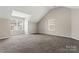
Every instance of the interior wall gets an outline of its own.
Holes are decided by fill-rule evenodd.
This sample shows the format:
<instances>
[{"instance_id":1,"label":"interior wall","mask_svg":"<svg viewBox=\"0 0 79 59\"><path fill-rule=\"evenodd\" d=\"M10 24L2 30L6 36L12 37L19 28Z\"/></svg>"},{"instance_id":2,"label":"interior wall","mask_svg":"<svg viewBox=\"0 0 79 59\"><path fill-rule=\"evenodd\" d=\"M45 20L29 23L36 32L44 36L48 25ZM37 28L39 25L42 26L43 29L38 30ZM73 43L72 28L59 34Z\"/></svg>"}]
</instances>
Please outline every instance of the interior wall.
<instances>
[{"instance_id":1,"label":"interior wall","mask_svg":"<svg viewBox=\"0 0 79 59\"><path fill-rule=\"evenodd\" d=\"M28 34L28 20L26 18L24 21L24 30L25 34Z\"/></svg>"},{"instance_id":2,"label":"interior wall","mask_svg":"<svg viewBox=\"0 0 79 59\"><path fill-rule=\"evenodd\" d=\"M31 18L31 16L27 16L25 19L24 26L24 30L25 34L28 34L30 29L29 24L30 26L29 21Z\"/></svg>"},{"instance_id":3,"label":"interior wall","mask_svg":"<svg viewBox=\"0 0 79 59\"><path fill-rule=\"evenodd\" d=\"M77 39L79 39L79 9L72 9L72 28L71 37Z\"/></svg>"},{"instance_id":4,"label":"interior wall","mask_svg":"<svg viewBox=\"0 0 79 59\"><path fill-rule=\"evenodd\" d=\"M29 22L28 25L28 33L32 33L30 34L34 33L37 33L37 23L31 22Z\"/></svg>"},{"instance_id":5,"label":"interior wall","mask_svg":"<svg viewBox=\"0 0 79 59\"><path fill-rule=\"evenodd\" d=\"M6 19L0 18L0 39L7 38L9 37L10 33L10 23L8 19Z\"/></svg>"},{"instance_id":6,"label":"interior wall","mask_svg":"<svg viewBox=\"0 0 79 59\"><path fill-rule=\"evenodd\" d=\"M70 9L67 8L64 8L64 7L55 8L54 10L52 10L46 16L41 19L41 21L38 23L38 31L39 33L50 34L50 35L65 36L65 37L70 37L70 33L71 33L71 16L70 15L72 14L70 13ZM53 29L51 28L51 26L49 27L49 24L48 23L49 20L52 20L51 23L53 23L54 20L54 26ZM49 30L49 28L52 30ZM54 30L53 30L54 29Z\"/></svg>"}]
</instances>

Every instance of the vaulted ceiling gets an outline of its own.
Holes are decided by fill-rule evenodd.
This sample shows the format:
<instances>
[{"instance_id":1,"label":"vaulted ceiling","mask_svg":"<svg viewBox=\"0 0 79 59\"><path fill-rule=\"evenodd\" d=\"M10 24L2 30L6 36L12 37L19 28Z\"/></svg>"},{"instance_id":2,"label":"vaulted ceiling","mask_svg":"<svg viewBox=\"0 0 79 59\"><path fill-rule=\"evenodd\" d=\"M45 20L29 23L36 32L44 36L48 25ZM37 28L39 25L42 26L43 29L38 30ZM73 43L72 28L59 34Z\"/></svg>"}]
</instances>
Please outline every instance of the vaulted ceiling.
<instances>
[{"instance_id":1,"label":"vaulted ceiling","mask_svg":"<svg viewBox=\"0 0 79 59\"><path fill-rule=\"evenodd\" d=\"M33 22L38 22L49 10L55 8L52 6L8 6L10 7L4 6L6 7L0 7L0 17L10 18L12 11L13 10L19 11L29 15L31 15L31 17L30 21Z\"/></svg>"},{"instance_id":2,"label":"vaulted ceiling","mask_svg":"<svg viewBox=\"0 0 79 59\"><path fill-rule=\"evenodd\" d=\"M38 22L46 13L52 9L57 8L54 6L0 6L0 17L5 18L10 18L11 16L12 10L20 11L21 12L26 14L31 15L31 19L29 20L32 22ZM67 8L72 8L70 9L75 8L79 8L79 6L74 7L72 6L64 6Z\"/></svg>"}]
</instances>

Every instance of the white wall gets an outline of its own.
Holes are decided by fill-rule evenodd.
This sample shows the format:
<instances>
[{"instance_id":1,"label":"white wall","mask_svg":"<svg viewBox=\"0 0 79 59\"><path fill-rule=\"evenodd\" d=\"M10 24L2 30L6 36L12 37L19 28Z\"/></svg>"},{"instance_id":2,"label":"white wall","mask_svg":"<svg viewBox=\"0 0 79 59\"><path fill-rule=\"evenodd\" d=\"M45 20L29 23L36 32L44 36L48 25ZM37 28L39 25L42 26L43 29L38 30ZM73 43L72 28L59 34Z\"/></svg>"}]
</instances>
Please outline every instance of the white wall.
<instances>
[{"instance_id":1,"label":"white wall","mask_svg":"<svg viewBox=\"0 0 79 59\"><path fill-rule=\"evenodd\" d=\"M23 20L25 21L24 24L24 30L25 34L28 34L28 20L27 19Z\"/></svg>"},{"instance_id":2,"label":"white wall","mask_svg":"<svg viewBox=\"0 0 79 59\"><path fill-rule=\"evenodd\" d=\"M31 18L31 16L28 16L25 18L24 27L25 34L28 34L31 26L30 27L29 21Z\"/></svg>"},{"instance_id":3,"label":"white wall","mask_svg":"<svg viewBox=\"0 0 79 59\"><path fill-rule=\"evenodd\" d=\"M52 10L42 19L41 20L38 24L38 27L39 31L37 32L42 33L53 35L61 36L70 37L71 29L71 21L70 16L71 18L70 9L66 8L59 7L61 8L57 8L53 10ZM47 29L49 28L48 24L48 20L52 19L51 20L55 19L55 29L54 27L55 30L54 31ZM53 22L52 21L52 23L53 23Z\"/></svg>"},{"instance_id":4,"label":"white wall","mask_svg":"<svg viewBox=\"0 0 79 59\"><path fill-rule=\"evenodd\" d=\"M0 39L7 38L9 37L10 33L10 24L9 20L4 18L5 19L1 18L0 19Z\"/></svg>"},{"instance_id":5,"label":"white wall","mask_svg":"<svg viewBox=\"0 0 79 59\"><path fill-rule=\"evenodd\" d=\"M37 23L31 22L29 22L28 27L28 32L31 33L37 33Z\"/></svg>"},{"instance_id":6,"label":"white wall","mask_svg":"<svg viewBox=\"0 0 79 59\"><path fill-rule=\"evenodd\" d=\"M71 37L79 40L79 9L72 9L72 28Z\"/></svg>"}]
</instances>

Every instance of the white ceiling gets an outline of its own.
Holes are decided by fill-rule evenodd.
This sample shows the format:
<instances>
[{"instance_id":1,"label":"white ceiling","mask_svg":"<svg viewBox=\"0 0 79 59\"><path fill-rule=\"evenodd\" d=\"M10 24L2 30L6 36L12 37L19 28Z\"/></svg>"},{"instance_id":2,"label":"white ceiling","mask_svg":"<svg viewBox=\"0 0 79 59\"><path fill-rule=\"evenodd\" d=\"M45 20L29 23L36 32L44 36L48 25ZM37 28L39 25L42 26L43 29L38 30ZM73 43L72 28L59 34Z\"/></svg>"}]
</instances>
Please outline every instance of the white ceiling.
<instances>
[{"instance_id":1,"label":"white ceiling","mask_svg":"<svg viewBox=\"0 0 79 59\"><path fill-rule=\"evenodd\" d=\"M28 7L25 6L23 7L11 7L12 9L26 13L26 14L31 15L31 17L30 21L33 22L38 22L50 9L54 8L55 7L51 7L39 6L26 6Z\"/></svg>"},{"instance_id":2,"label":"white ceiling","mask_svg":"<svg viewBox=\"0 0 79 59\"><path fill-rule=\"evenodd\" d=\"M14 16L18 17L25 18L31 17L32 16L25 13L20 12L15 10L13 10L11 15Z\"/></svg>"},{"instance_id":3,"label":"white ceiling","mask_svg":"<svg viewBox=\"0 0 79 59\"><path fill-rule=\"evenodd\" d=\"M0 7L0 17L9 18L11 17L12 10L14 10L22 12L32 16L30 21L34 22L38 22L49 10L54 8L54 6L12 6L6 7L8 6L2 7L4 6Z\"/></svg>"},{"instance_id":4,"label":"white ceiling","mask_svg":"<svg viewBox=\"0 0 79 59\"><path fill-rule=\"evenodd\" d=\"M3 7L0 6L0 17L9 18L11 17L12 10L14 10L22 12L32 16L30 20L32 22L37 22L50 10L55 8L55 6L8 6L10 7L4 6L6 7L1 6ZM65 7L73 9L79 9L79 6L63 6ZM56 6L56 7L60 7L58 6Z\"/></svg>"}]
</instances>

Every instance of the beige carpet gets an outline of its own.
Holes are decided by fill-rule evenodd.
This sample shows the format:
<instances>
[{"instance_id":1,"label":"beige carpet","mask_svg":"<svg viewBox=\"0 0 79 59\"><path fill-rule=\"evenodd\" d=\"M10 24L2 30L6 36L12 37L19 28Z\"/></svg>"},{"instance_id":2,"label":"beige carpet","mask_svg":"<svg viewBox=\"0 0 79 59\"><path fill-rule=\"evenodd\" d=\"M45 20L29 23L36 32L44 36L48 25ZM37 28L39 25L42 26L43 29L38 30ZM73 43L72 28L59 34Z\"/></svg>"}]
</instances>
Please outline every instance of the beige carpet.
<instances>
[{"instance_id":1,"label":"beige carpet","mask_svg":"<svg viewBox=\"0 0 79 59\"><path fill-rule=\"evenodd\" d=\"M51 53L60 52L62 53L67 52L65 53L70 52L79 52L79 41L74 39L62 37L48 35L36 34L31 34L27 35L23 35L13 36L8 39L6 39L0 40L0 52L3 53L3 52L8 53Z\"/></svg>"}]
</instances>

